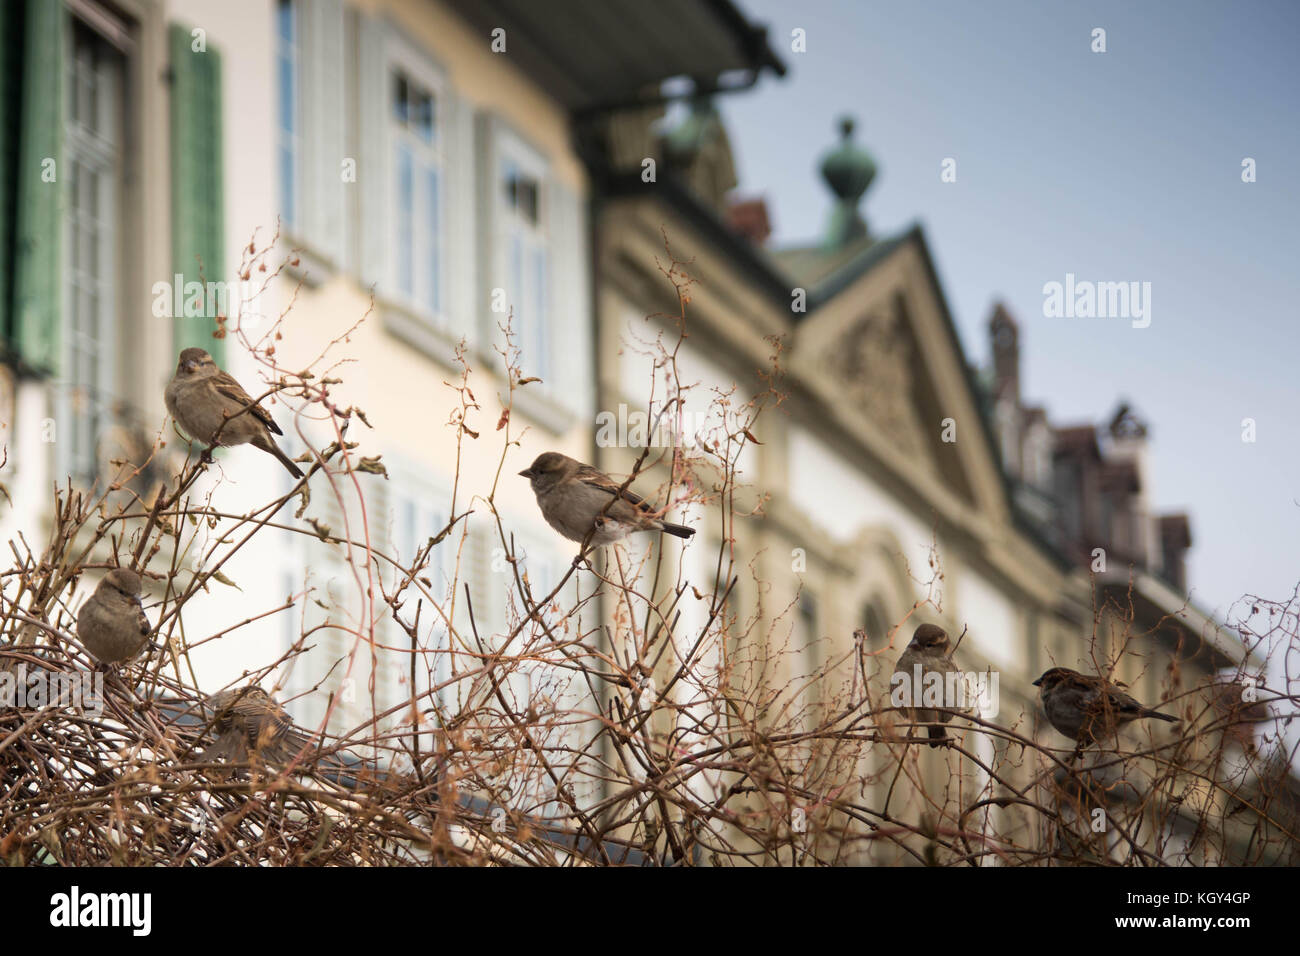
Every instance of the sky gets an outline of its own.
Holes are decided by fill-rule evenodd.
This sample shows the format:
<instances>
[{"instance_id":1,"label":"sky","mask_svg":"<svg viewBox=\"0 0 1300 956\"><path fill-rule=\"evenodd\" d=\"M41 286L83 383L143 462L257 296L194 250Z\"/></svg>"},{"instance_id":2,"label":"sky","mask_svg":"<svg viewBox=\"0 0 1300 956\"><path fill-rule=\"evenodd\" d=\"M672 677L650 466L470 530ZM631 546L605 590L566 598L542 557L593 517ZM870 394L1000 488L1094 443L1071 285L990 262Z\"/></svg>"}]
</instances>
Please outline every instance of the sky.
<instances>
[{"instance_id":1,"label":"sky","mask_svg":"<svg viewBox=\"0 0 1300 956\"><path fill-rule=\"evenodd\" d=\"M815 167L837 140L837 118L848 113L857 119L856 141L874 155L879 171L861 206L873 234L888 236L922 223L969 361L984 365L989 357L985 327L993 302L1003 300L1021 325L1022 395L1058 425L1105 421L1122 397L1151 425L1148 494L1154 512L1187 510L1193 522L1188 581L1195 604L1223 619L1244 594L1285 601L1300 581L1300 72L1300 2L1044 2L738 0L750 19L769 26L769 42L789 67L784 80L767 73L755 90L718 98L731 135L742 194L766 197L777 245L815 240L824 228L831 198ZM1150 325L1137 329L1132 319L1047 316L1044 284L1065 281L1068 272L1080 280L1150 283ZM956 159L957 182L941 182L941 163ZM1092 52L1094 28L1105 29L1106 52ZM1255 160L1255 183L1241 181L1244 158ZM806 52L791 51L794 29L804 30ZM1243 441L1243 419L1254 419L1254 442Z\"/></svg>"}]
</instances>

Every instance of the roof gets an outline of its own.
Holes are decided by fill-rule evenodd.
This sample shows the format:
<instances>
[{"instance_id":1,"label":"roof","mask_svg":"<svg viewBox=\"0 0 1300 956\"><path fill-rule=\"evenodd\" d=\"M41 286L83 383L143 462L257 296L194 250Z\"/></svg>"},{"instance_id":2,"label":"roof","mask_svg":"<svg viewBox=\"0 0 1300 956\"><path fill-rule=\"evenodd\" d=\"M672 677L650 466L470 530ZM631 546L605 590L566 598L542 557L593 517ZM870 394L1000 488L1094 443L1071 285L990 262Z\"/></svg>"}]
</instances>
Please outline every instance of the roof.
<instances>
[{"instance_id":1,"label":"roof","mask_svg":"<svg viewBox=\"0 0 1300 956\"><path fill-rule=\"evenodd\" d=\"M450 8L488 37L498 28L505 30L508 56L563 105L575 113L632 106L647 100L647 93L671 77L694 77L698 90L727 89L724 74L740 71L753 76L766 67L783 76L786 68L768 45L765 28L751 23L731 0L657 0L652 5L635 0L546 0L448 0Z\"/></svg>"},{"instance_id":2,"label":"roof","mask_svg":"<svg viewBox=\"0 0 1300 956\"><path fill-rule=\"evenodd\" d=\"M1131 605L1141 618L1162 618L1180 629L1195 642L1187 648L1194 654L1198 650L1204 650L1212 667L1225 668L1243 664L1253 669L1265 666L1266 662L1255 653L1235 631L1216 620L1208 613L1193 603L1192 599L1152 573L1139 569L1121 569L1112 567L1111 571L1098 573L1094 576L1101 587L1115 594L1123 606Z\"/></svg>"},{"instance_id":3,"label":"roof","mask_svg":"<svg viewBox=\"0 0 1300 956\"><path fill-rule=\"evenodd\" d=\"M1135 463L1127 460L1112 460L1103 462L1100 471L1100 482L1102 487L1107 490L1128 493L1138 493L1141 489L1139 474Z\"/></svg>"},{"instance_id":4,"label":"roof","mask_svg":"<svg viewBox=\"0 0 1300 956\"><path fill-rule=\"evenodd\" d=\"M1191 544L1190 522L1187 514L1181 512L1164 515L1158 518L1161 538L1172 547L1183 548L1188 548Z\"/></svg>"},{"instance_id":5,"label":"roof","mask_svg":"<svg viewBox=\"0 0 1300 956\"><path fill-rule=\"evenodd\" d=\"M1095 426L1089 425L1083 425L1058 428L1054 429L1054 435L1057 455L1076 455L1085 454L1097 459L1101 458Z\"/></svg>"},{"instance_id":6,"label":"roof","mask_svg":"<svg viewBox=\"0 0 1300 956\"><path fill-rule=\"evenodd\" d=\"M776 268L808 290L810 299L821 302L831 298L884 259L910 237L914 229L902 234L884 239L869 235L848 243L841 248L828 249L821 245L790 247L771 250L768 254Z\"/></svg>"}]
</instances>

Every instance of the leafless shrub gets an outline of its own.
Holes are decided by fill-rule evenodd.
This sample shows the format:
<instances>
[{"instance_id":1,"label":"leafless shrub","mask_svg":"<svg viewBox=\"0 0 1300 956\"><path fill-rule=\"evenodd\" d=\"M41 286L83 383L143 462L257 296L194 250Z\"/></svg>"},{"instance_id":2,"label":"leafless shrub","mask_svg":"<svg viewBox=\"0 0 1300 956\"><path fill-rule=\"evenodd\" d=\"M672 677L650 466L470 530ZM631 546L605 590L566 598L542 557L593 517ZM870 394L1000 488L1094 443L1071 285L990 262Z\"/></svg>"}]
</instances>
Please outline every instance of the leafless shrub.
<instances>
[{"instance_id":1,"label":"leafless shrub","mask_svg":"<svg viewBox=\"0 0 1300 956\"><path fill-rule=\"evenodd\" d=\"M499 355L505 414L484 428L467 361L445 396L457 442L497 442L500 460L490 487L466 487L458 463L445 527L403 562L377 544L360 484L385 480L383 463L365 447L365 412L336 405L330 388L346 373L346 334L302 371L278 364L282 315L256 338L236 321L225 332L261 362L273 394L331 438L302 457L307 480L245 514L226 513L213 504L219 468L201 459L182 460L161 430L144 460L115 462L117 473L97 493L66 483L54 491L52 530L44 546L10 541L11 566L0 574L0 669L46 675L103 674L102 714L62 703L0 709L0 859L9 864L327 865L445 863L754 865L893 863L986 865L1244 863L1295 862L1300 819L1284 731L1295 712L1291 665L1297 645L1297 604L1254 601L1241 635L1273 672L1223 674L1208 686L1181 687L1172 668L1163 677L1167 706L1185 716L1178 732L1124 738L1122 748L1075 750L1020 710L989 719L956 712L947 746L933 750L890 699L889 676L917 613L938 600L943 561L936 548L920 588L929 595L886 633L832 641L812 674L791 666L790 607L762 608L766 586L754 557L737 554L736 527L761 518L765 496L742 482L738 465L766 416L781 404L781 342L775 341L763 392L743 402L733 389L712 393L710 426L694 447L642 448L630 477L660 488L654 500L714 511L722 543L694 576L661 546L590 549L553 579L531 580L495 499L508 455L519 443L513 397L532 384L509 337ZM305 628L289 652L248 663L249 680L269 685L290 666L349 673L357 660L399 655L407 698L372 714L353 730L327 734L336 696L305 747L286 764L209 762L201 756L216 729L190 651L231 632L205 633L184 614L197 593L226 585L223 566L273 528L345 553L355 592L351 615ZM76 640L73 595L85 572L121 564L139 568L150 582L158 650L122 668L99 671ZM487 520L505 558L509 585L498 629L486 629L460 561L472 512ZM662 373L668 392L656 395L657 424L671 424L691 387L677 369L691 290L687 264L670 259L663 269L681 309L665 323L678 332L640 342ZM337 528L304 516L311 501L351 490L363 504ZM248 609L247 626L326 596L303 592L282 605ZM241 273L266 272L272 244L249 248ZM1130 651L1126 635L1093 663L1106 674ZM451 556L451 586L445 588L428 573L436 554ZM326 660L326 630L345 634L342 656ZM170 476L145 500L139 477L160 472ZM1103 610L1131 628L1131 607Z\"/></svg>"}]
</instances>

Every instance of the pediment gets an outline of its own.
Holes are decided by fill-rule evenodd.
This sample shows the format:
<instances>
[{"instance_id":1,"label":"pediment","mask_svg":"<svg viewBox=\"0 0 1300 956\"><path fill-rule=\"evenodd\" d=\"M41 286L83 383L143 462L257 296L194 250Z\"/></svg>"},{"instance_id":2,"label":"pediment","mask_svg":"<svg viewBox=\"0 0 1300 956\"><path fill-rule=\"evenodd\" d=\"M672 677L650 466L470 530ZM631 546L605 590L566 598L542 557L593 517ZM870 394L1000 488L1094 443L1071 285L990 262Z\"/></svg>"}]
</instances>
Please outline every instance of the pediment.
<instances>
[{"instance_id":1,"label":"pediment","mask_svg":"<svg viewBox=\"0 0 1300 956\"><path fill-rule=\"evenodd\" d=\"M926 486L941 486L943 495L992 516L1006 516L1008 504L1000 464L954 329L921 234L916 230L852 280L840 282L797 327L794 340L795 368L820 396L831 417L862 436L867 449L907 482L924 475Z\"/></svg>"},{"instance_id":2,"label":"pediment","mask_svg":"<svg viewBox=\"0 0 1300 956\"><path fill-rule=\"evenodd\" d=\"M818 363L843 392L851 405L869 417L883 431L900 454L924 463L926 467L932 467L931 452L914 399L916 347L901 311L891 301L870 309L822 346Z\"/></svg>"}]
</instances>

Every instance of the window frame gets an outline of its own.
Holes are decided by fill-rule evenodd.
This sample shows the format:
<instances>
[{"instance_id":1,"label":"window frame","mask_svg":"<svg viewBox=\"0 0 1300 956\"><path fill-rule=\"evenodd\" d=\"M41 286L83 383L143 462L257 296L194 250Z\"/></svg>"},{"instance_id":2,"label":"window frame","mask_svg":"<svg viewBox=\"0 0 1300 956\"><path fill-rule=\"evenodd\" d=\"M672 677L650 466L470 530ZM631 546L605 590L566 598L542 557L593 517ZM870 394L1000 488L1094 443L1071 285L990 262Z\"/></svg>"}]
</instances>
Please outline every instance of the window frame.
<instances>
[{"instance_id":1,"label":"window frame","mask_svg":"<svg viewBox=\"0 0 1300 956\"><path fill-rule=\"evenodd\" d=\"M303 20L300 0L277 0L275 8L276 17L275 28L276 135L277 197L283 228L291 234L298 234L302 230L301 214L303 194L303 177L300 165L303 135L302 80L303 52ZM293 55L290 64L292 86L291 99L293 130L287 134L283 122L283 92L280 88L283 51L286 42ZM289 168L292 174L291 195L286 192L282 152L286 135L289 137ZM290 12L292 36L287 42L282 35L280 19L281 11L287 8Z\"/></svg>"},{"instance_id":2,"label":"window frame","mask_svg":"<svg viewBox=\"0 0 1300 956\"><path fill-rule=\"evenodd\" d=\"M382 160L385 186L381 208L388 223L382 237L388 252L383 276L384 297L437 330L450 331L451 325L447 246L449 149L446 144L451 131L447 113L450 107L450 89L445 72L422 50L391 29L385 31L382 55L383 80L380 84L381 103L369 105L380 110L383 126ZM393 116L393 81L399 69L413 83L430 94L433 104L431 141L424 143L413 129L398 127ZM409 293L401 287L398 234L401 215L410 210L412 221L411 257L412 287ZM404 204L399 193L397 159L401 144L423 156L413 156L412 202ZM415 209L428 211L429 195L426 178L431 170L437 174L437 191L434 202L438 222L422 237L415 229ZM419 276L431 273L419 265L433 260L434 289L421 288ZM427 293L434 292L433 302Z\"/></svg>"},{"instance_id":3,"label":"window frame","mask_svg":"<svg viewBox=\"0 0 1300 956\"><path fill-rule=\"evenodd\" d=\"M127 113L131 88L131 48L105 32L91 17L81 16L77 8L69 8L64 54L65 82L62 125L62 170L67 188L60 225L65 262L60 281L61 310L60 379L56 409L67 433L72 423L88 419L90 427L84 437L76 427L56 445L56 473L68 475L79 481L92 481L100 474L99 444L116 417L114 409L126 380L118 375L117 331L125 320L122 284L118 281L127 207L123 197L132 138ZM77 279L86 267L73 268L79 218L89 214L97 225L96 256L96 328L86 349L78 350L86 335L73 327L76 298L83 290ZM71 102L78 96L77 31L89 32L101 49L119 58L114 66L99 58L94 65L93 86L94 130L74 118ZM96 209L89 213L77 206L80 179L70 175L76 167L94 167L97 180ZM93 354L94 381L80 382L77 357L80 350Z\"/></svg>"},{"instance_id":4,"label":"window frame","mask_svg":"<svg viewBox=\"0 0 1300 956\"><path fill-rule=\"evenodd\" d=\"M494 123L495 143L490 182L492 214L496 224L493 255L496 261L496 272L513 314L512 327L525 374L538 377L545 383L550 382L555 365L551 336L553 330L555 261L550 220L549 163L543 154L501 121ZM514 168L537 184L537 213L535 221L529 222L508 203L505 187L508 168ZM519 283L515 283L512 265L512 246L516 241L521 247ZM530 277L530 264L539 255L541 260L540 290L536 288L535 276ZM541 322L535 325L525 309L531 304L539 305L542 310ZM516 293L516 284L524 290Z\"/></svg>"}]
</instances>

